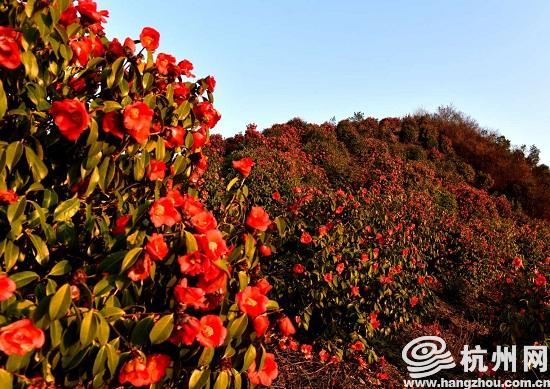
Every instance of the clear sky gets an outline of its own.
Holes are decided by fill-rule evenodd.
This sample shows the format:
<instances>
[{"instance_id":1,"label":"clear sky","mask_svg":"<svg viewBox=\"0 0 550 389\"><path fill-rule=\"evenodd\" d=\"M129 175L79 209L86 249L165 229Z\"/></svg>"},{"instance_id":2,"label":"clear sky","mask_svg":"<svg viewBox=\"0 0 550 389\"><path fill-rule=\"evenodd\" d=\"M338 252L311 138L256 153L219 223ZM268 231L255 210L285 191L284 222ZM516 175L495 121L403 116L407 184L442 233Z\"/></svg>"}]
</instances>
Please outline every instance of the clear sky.
<instances>
[{"instance_id":1,"label":"clear sky","mask_svg":"<svg viewBox=\"0 0 550 389\"><path fill-rule=\"evenodd\" d=\"M500 132L517 145L536 144L541 150L542 161L550 165L550 0L461 0L451 1L429 0L341 0L337 1L313 0L208 0L98 0L99 7L111 11L106 28L110 37L138 37L143 26L155 27L161 35L159 52L168 52L178 59L191 59L198 76L215 75L217 83L215 104L223 116L215 130L225 135L243 131L247 123L256 122L260 129L298 116L309 122L324 122L334 116L339 120L359 111L374 117L401 116L421 108L432 111L441 105L451 104L473 117L483 126Z\"/></svg>"}]
</instances>

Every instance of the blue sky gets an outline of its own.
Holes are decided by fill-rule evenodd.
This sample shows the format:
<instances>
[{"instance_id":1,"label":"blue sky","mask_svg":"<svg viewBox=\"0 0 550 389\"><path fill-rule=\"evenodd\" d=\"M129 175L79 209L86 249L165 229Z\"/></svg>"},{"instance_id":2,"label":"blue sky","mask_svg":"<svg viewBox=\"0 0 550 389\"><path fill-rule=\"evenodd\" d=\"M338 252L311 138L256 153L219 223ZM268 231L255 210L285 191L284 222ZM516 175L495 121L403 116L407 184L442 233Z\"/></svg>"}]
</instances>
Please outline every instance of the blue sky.
<instances>
[{"instance_id":1,"label":"blue sky","mask_svg":"<svg viewBox=\"0 0 550 389\"><path fill-rule=\"evenodd\" d=\"M541 150L542 161L550 165L550 1L466 0L449 1L429 0L332 1L316 0L235 0L231 1L139 0L98 0L99 7L111 11L106 28L110 37L138 37L143 26L155 27L161 34L160 52L171 53L179 59L191 59L198 76L214 75L217 81L216 106L223 115L215 131L230 135L244 130L247 123L256 122L260 129L298 116L309 122L324 122L334 116L338 119L349 117L357 110L374 117L401 116L421 108L432 111L441 105L451 104L474 118L483 126L500 132L517 145L536 144Z\"/></svg>"}]
</instances>

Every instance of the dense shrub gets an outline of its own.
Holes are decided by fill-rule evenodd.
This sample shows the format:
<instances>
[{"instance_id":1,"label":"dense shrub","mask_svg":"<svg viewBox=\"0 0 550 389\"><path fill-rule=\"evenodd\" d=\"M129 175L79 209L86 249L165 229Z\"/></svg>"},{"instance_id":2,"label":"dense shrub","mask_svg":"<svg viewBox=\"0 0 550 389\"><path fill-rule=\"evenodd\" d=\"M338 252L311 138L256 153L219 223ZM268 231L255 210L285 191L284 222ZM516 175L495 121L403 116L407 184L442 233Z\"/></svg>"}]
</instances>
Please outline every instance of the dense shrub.
<instances>
[{"instance_id":1,"label":"dense shrub","mask_svg":"<svg viewBox=\"0 0 550 389\"><path fill-rule=\"evenodd\" d=\"M220 115L212 106L215 81L212 76L192 81L193 64L164 53L154 55L160 36L154 28L144 27L138 39L127 38L123 42L105 37L102 26L108 14L89 0L26 1L9 0L0 5L0 77L0 179L0 250L3 272L0 276L0 387L111 387L128 384L142 386L158 383L164 387L240 386L242 381L267 384L277 375L277 364L263 346L264 335L279 309L266 295L271 287L258 277L260 249L275 231L269 216L260 207L253 207L242 175L234 178L220 201L224 206L214 216L195 195L202 193L202 176L208 165L203 149Z\"/></svg>"}]
</instances>

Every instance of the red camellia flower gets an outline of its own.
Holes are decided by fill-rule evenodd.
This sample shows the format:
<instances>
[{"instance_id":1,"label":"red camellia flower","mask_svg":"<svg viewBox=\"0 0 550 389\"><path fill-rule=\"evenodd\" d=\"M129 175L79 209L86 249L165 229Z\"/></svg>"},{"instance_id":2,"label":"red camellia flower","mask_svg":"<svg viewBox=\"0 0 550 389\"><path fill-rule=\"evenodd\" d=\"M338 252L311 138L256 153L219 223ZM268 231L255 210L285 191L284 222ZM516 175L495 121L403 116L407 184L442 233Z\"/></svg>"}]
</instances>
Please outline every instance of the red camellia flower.
<instances>
[{"instance_id":1,"label":"red camellia flower","mask_svg":"<svg viewBox=\"0 0 550 389\"><path fill-rule=\"evenodd\" d=\"M374 330L380 327L380 323L377 318L378 313L376 312L369 314L370 319L370 323Z\"/></svg>"},{"instance_id":2,"label":"red camellia flower","mask_svg":"<svg viewBox=\"0 0 550 389\"><path fill-rule=\"evenodd\" d=\"M351 292L353 296L359 296L359 293L360 291L358 286L354 286L351 288Z\"/></svg>"},{"instance_id":3,"label":"red camellia flower","mask_svg":"<svg viewBox=\"0 0 550 389\"><path fill-rule=\"evenodd\" d=\"M105 46L104 48L102 41L97 37L93 37L95 38L90 38L91 46L91 50L94 58L95 57L102 57L105 53Z\"/></svg>"},{"instance_id":4,"label":"red camellia flower","mask_svg":"<svg viewBox=\"0 0 550 389\"><path fill-rule=\"evenodd\" d=\"M419 300L418 296L415 295L410 298L410 305L411 307L415 307L417 304Z\"/></svg>"},{"instance_id":5,"label":"red camellia flower","mask_svg":"<svg viewBox=\"0 0 550 389\"><path fill-rule=\"evenodd\" d=\"M250 211L247 217L245 222L247 226L256 229L260 231L266 231L269 226L270 226L272 222L269 218L269 216L262 207L253 206Z\"/></svg>"},{"instance_id":6,"label":"red camellia flower","mask_svg":"<svg viewBox=\"0 0 550 389\"><path fill-rule=\"evenodd\" d=\"M59 19L59 23L66 27L78 21L78 17L75 6L71 3L61 14ZM58 5L56 1L56 6Z\"/></svg>"},{"instance_id":7,"label":"red camellia flower","mask_svg":"<svg viewBox=\"0 0 550 389\"><path fill-rule=\"evenodd\" d=\"M210 102L206 101L194 105L193 112L198 119L205 127L210 129L214 128L221 117L221 115L213 106Z\"/></svg>"},{"instance_id":8,"label":"red camellia flower","mask_svg":"<svg viewBox=\"0 0 550 389\"><path fill-rule=\"evenodd\" d=\"M156 261L160 261L164 259L168 253L169 250L167 245L162 234L153 233L153 234L148 240L146 247L146 252L150 255L152 259Z\"/></svg>"},{"instance_id":9,"label":"red camellia flower","mask_svg":"<svg viewBox=\"0 0 550 389\"><path fill-rule=\"evenodd\" d=\"M210 260L215 261L217 260L227 253L227 246L222 234L219 230L215 229L216 230L211 230L202 235L197 235L195 236L199 245L200 249L205 253Z\"/></svg>"},{"instance_id":10,"label":"red camellia flower","mask_svg":"<svg viewBox=\"0 0 550 389\"><path fill-rule=\"evenodd\" d=\"M523 263L521 258L519 257L514 257L513 260L513 264L516 269L523 267Z\"/></svg>"},{"instance_id":11,"label":"red camellia flower","mask_svg":"<svg viewBox=\"0 0 550 389\"><path fill-rule=\"evenodd\" d=\"M194 69L193 65L189 60L185 59L178 63L178 67L181 73L187 77L191 78L196 76L190 72Z\"/></svg>"},{"instance_id":12,"label":"red camellia flower","mask_svg":"<svg viewBox=\"0 0 550 389\"><path fill-rule=\"evenodd\" d=\"M212 93L214 92L216 84L216 81L214 77L213 76L209 76L204 79L204 80L207 86L208 91Z\"/></svg>"},{"instance_id":13,"label":"red camellia flower","mask_svg":"<svg viewBox=\"0 0 550 389\"><path fill-rule=\"evenodd\" d=\"M262 314L266 312L269 299L262 293L258 287L247 286L243 291L237 294L237 302L240 310L250 316L255 317Z\"/></svg>"},{"instance_id":14,"label":"red camellia flower","mask_svg":"<svg viewBox=\"0 0 550 389\"><path fill-rule=\"evenodd\" d=\"M0 301L5 301L12 297L16 289L16 285L14 281L10 279L7 275L3 274L1 275L0 276Z\"/></svg>"},{"instance_id":15,"label":"red camellia flower","mask_svg":"<svg viewBox=\"0 0 550 389\"><path fill-rule=\"evenodd\" d=\"M45 341L44 332L40 329L35 327L30 319L22 319L1 328L0 329L0 350L9 355L17 355L22 356L36 348L41 348Z\"/></svg>"},{"instance_id":16,"label":"red camellia flower","mask_svg":"<svg viewBox=\"0 0 550 389\"><path fill-rule=\"evenodd\" d=\"M123 47L125 51L128 56L132 56L134 53L136 49L135 43L134 40L128 37L124 40Z\"/></svg>"},{"instance_id":17,"label":"red camellia flower","mask_svg":"<svg viewBox=\"0 0 550 389\"><path fill-rule=\"evenodd\" d=\"M332 273L326 273L323 278L324 278L324 279L327 283L331 283L333 281L333 277Z\"/></svg>"},{"instance_id":18,"label":"red camellia flower","mask_svg":"<svg viewBox=\"0 0 550 389\"><path fill-rule=\"evenodd\" d=\"M281 196L279 192L277 191L272 194L272 196L273 200L278 201L281 199Z\"/></svg>"},{"instance_id":19,"label":"red camellia flower","mask_svg":"<svg viewBox=\"0 0 550 389\"><path fill-rule=\"evenodd\" d=\"M203 254L199 251L196 251L183 256L178 257L178 262L180 266L180 270L182 274L187 274L191 276L194 276L205 272L210 264L209 259Z\"/></svg>"},{"instance_id":20,"label":"red camellia flower","mask_svg":"<svg viewBox=\"0 0 550 389\"><path fill-rule=\"evenodd\" d=\"M122 117L121 113L114 111L112 111L107 113L103 116L102 125L103 130L107 133L109 133L118 138L122 139L124 135L124 131Z\"/></svg>"},{"instance_id":21,"label":"red camellia flower","mask_svg":"<svg viewBox=\"0 0 550 389\"><path fill-rule=\"evenodd\" d=\"M151 160L147 168L147 175L148 179L152 181L157 180L163 180L165 177L166 165L163 161L157 160Z\"/></svg>"},{"instance_id":22,"label":"red camellia flower","mask_svg":"<svg viewBox=\"0 0 550 389\"><path fill-rule=\"evenodd\" d=\"M183 103L186 99L187 100L190 94L190 91L186 84L182 82L175 82L177 83L173 83L174 96L174 100L179 104Z\"/></svg>"},{"instance_id":23,"label":"red camellia flower","mask_svg":"<svg viewBox=\"0 0 550 389\"><path fill-rule=\"evenodd\" d=\"M547 281L545 276L541 273L536 272L538 273L535 274L535 278L534 282L537 287L540 287L546 285Z\"/></svg>"},{"instance_id":24,"label":"red camellia flower","mask_svg":"<svg viewBox=\"0 0 550 389\"><path fill-rule=\"evenodd\" d=\"M106 10L97 11L97 5L94 1L90 0L79 0L76 9L81 15L81 20L84 25L89 25L98 23L105 22L107 17L109 16L109 12Z\"/></svg>"},{"instance_id":25,"label":"red camellia flower","mask_svg":"<svg viewBox=\"0 0 550 389\"><path fill-rule=\"evenodd\" d=\"M336 267L336 271L341 275L344 270L345 266L344 263L338 263Z\"/></svg>"},{"instance_id":26,"label":"red camellia flower","mask_svg":"<svg viewBox=\"0 0 550 389\"><path fill-rule=\"evenodd\" d=\"M293 272L297 274L301 274L304 273L305 269L305 267L301 264L295 264L293 267Z\"/></svg>"},{"instance_id":27,"label":"red camellia flower","mask_svg":"<svg viewBox=\"0 0 550 389\"><path fill-rule=\"evenodd\" d=\"M221 295L226 293L227 287L227 273L220 269L212 263L212 266L207 266L205 272L200 275L197 284L197 286L204 290L207 293L216 293Z\"/></svg>"},{"instance_id":28,"label":"red camellia flower","mask_svg":"<svg viewBox=\"0 0 550 389\"><path fill-rule=\"evenodd\" d=\"M192 217L201 212L204 208L203 204L193 196L186 194L181 196L181 200L178 205L188 217Z\"/></svg>"},{"instance_id":29,"label":"red camellia flower","mask_svg":"<svg viewBox=\"0 0 550 389\"><path fill-rule=\"evenodd\" d=\"M146 142L149 136L151 124L153 118L154 112L148 105L142 102L136 102L136 103L126 106L124 112L124 125L128 132L138 143L142 144Z\"/></svg>"},{"instance_id":30,"label":"red camellia flower","mask_svg":"<svg viewBox=\"0 0 550 389\"><path fill-rule=\"evenodd\" d=\"M235 170L236 170L245 177L247 177L250 173L252 168L255 164L251 157L246 157L240 160L232 161L232 165Z\"/></svg>"},{"instance_id":31,"label":"red camellia flower","mask_svg":"<svg viewBox=\"0 0 550 389\"><path fill-rule=\"evenodd\" d=\"M193 150L196 150L204 146L208 140L207 136L204 130L200 129L199 131L196 131L192 133L193 139L193 145L192 143Z\"/></svg>"},{"instance_id":32,"label":"red camellia flower","mask_svg":"<svg viewBox=\"0 0 550 389\"><path fill-rule=\"evenodd\" d=\"M153 51L157 49L159 45L160 35L158 31L153 28L149 27L144 27L140 35L140 40L143 47L149 51Z\"/></svg>"},{"instance_id":33,"label":"red camellia flower","mask_svg":"<svg viewBox=\"0 0 550 389\"><path fill-rule=\"evenodd\" d=\"M136 387L150 385L150 376L147 367L146 362L142 358L138 357L131 360L125 363L121 369L119 375L119 381L121 384L128 383Z\"/></svg>"},{"instance_id":34,"label":"red camellia flower","mask_svg":"<svg viewBox=\"0 0 550 389\"><path fill-rule=\"evenodd\" d=\"M165 141L166 147L171 148L178 147L184 145L184 139L186 132L184 128L180 126L174 127L165 127L166 132Z\"/></svg>"},{"instance_id":35,"label":"red camellia flower","mask_svg":"<svg viewBox=\"0 0 550 389\"><path fill-rule=\"evenodd\" d=\"M264 364L261 370L256 371L256 363L254 360L246 372L248 376L251 384L258 385L271 386L273 381L278 375L278 368L277 364L275 360L274 354L270 353L265 354Z\"/></svg>"},{"instance_id":36,"label":"red camellia flower","mask_svg":"<svg viewBox=\"0 0 550 389\"><path fill-rule=\"evenodd\" d=\"M71 299L75 301L78 301L80 298L80 289L75 285L71 285L70 287L70 291Z\"/></svg>"},{"instance_id":37,"label":"red camellia flower","mask_svg":"<svg viewBox=\"0 0 550 389\"><path fill-rule=\"evenodd\" d=\"M77 39L71 39L69 44L73 53L73 61L78 63L82 66L86 66L88 62L90 54L92 51L92 40L88 37L82 37Z\"/></svg>"},{"instance_id":38,"label":"red camellia flower","mask_svg":"<svg viewBox=\"0 0 550 389\"><path fill-rule=\"evenodd\" d=\"M183 278L180 282L174 289L174 296L177 301L181 304L192 307L196 309L200 309L204 306L205 300L205 292L200 288L188 287L187 279Z\"/></svg>"},{"instance_id":39,"label":"red camellia flower","mask_svg":"<svg viewBox=\"0 0 550 389\"><path fill-rule=\"evenodd\" d=\"M330 354L325 350L321 350L319 353L319 357L322 362L325 362L329 360L330 356Z\"/></svg>"},{"instance_id":40,"label":"red camellia flower","mask_svg":"<svg viewBox=\"0 0 550 389\"><path fill-rule=\"evenodd\" d=\"M207 211L203 211L198 213L191 218L191 223L199 233L206 233L207 231L215 229L217 226L217 222L214 216L211 212Z\"/></svg>"},{"instance_id":41,"label":"red camellia flower","mask_svg":"<svg viewBox=\"0 0 550 389\"><path fill-rule=\"evenodd\" d=\"M221 346L224 342L227 333L227 329L223 325L223 323L219 316L213 315L205 315L200 320L200 328L199 332L197 336L197 341L203 346L212 348Z\"/></svg>"},{"instance_id":42,"label":"red camellia flower","mask_svg":"<svg viewBox=\"0 0 550 389\"><path fill-rule=\"evenodd\" d=\"M167 197L163 197L153 203L149 211L150 218L154 225L158 228L164 225L171 227L177 223L181 221L181 216L174 206L173 202Z\"/></svg>"},{"instance_id":43,"label":"red camellia flower","mask_svg":"<svg viewBox=\"0 0 550 389\"><path fill-rule=\"evenodd\" d=\"M192 345L200 331L200 323L198 319L194 317L190 316L186 316L183 323L177 328L175 330L170 339L171 342L176 343L182 343L186 345Z\"/></svg>"},{"instance_id":44,"label":"red camellia flower","mask_svg":"<svg viewBox=\"0 0 550 389\"><path fill-rule=\"evenodd\" d=\"M303 232L300 238L300 242L304 244L310 244L312 242L312 238L310 234L307 232Z\"/></svg>"},{"instance_id":45,"label":"red camellia flower","mask_svg":"<svg viewBox=\"0 0 550 389\"><path fill-rule=\"evenodd\" d=\"M267 295L272 288L272 285L268 282L266 278L261 278L261 279L257 281L255 286L259 289L262 294Z\"/></svg>"},{"instance_id":46,"label":"red camellia flower","mask_svg":"<svg viewBox=\"0 0 550 389\"><path fill-rule=\"evenodd\" d=\"M20 51L19 46L17 42L17 34L11 27L5 26L0 26L0 65L8 69L12 70L17 68L21 63Z\"/></svg>"},{"instance_id":47,"label":"red camellia flower","mask_svg":"<svg viewBox=\"0 0 550 389\"><path fill-rule=\"evenodd\" d=\"M119 375L119 381L121 384L128 383L136 387L148 386L159 382L164 377L166 368L170 365L171 361L169 356L162 354L156 354L147 357L145 362L142 357L137 357L125 363L121 369Z\"/></svg>"},{"instance_id":48,"label":"red camellia flower","mask_svg":"<svg viewBox=\"0 0 550 389\"><path fill-rule=\"evenodd\" d=\"M135 282L140 281L147 279L150 275L151 264L151 260L150 255L146 254L139 258L136 262L128 271L128 278Z\"/></svg>"},{"instance_id":49,"label":"red camellia flower","mask_svg":"<svg viewBox=\"0 0 550 389\"><path fill-rule=\"evenodd\" d=\"M7 204L12 204L18 201L18 196L15 191L11 190L0 190L0 203Z\"/></svg>"},{"instance_id":50,"label":"red camellia flower","mask_svg":"<svg viewBox=\"0 0 550 389\"><path fill-rule=\"evenodd\" d=\"M111 230L112 234L117 235L125 233L125 229L128 223L131 219L131 215L122 215L117 218L115 222L115 227Z\"/></svg>"},{"instance_id":51,"label":"red camellia flower","mask_svg":"<svg viewBox=\"0 0 550 389\"><path fill-rule=\"evenodd\" d=\"M157 354L147 357L147 369L149 372L151 379L151 385L160 381L163 376L164 378L166 368L170 365L171 361L170 357L166 355L162 354Z\"/></svg>"},{"instance_id":52,"label":"red camellia flower","mask_svg":"<svg viewBox=\"0 0 550 389\"><path fill-rule=\"evenodd\" d=\"M286 316L284 316L284 317L278 320L278 325L281 332L284 336L288 336L292 335L296 333L296 330L290 319Z\"/></svg>"},{"instance_id":53,"label":"red camellia flower","mask_svg":"<svg viewBox=\"0 0 550 389\"><path fill-rule=\"evenodd\" d=\"M65 100L53 102L49 112L53 116L54 122L64 137L71 141L75 141L88 126L89 122L89 116L84 103L76 99L65 99Z\"/></svg>"},{"instance_id":54,"label":"red camellia flower","mask_svg":"<svg viewBox=\"0 0 550 389\"><path fill-rule=\"evenodd\" d=\"M69 85L74 91L78 93L83 91L86 87L87 86L86 81L84 78L74 78L69 81Z\"/></svg>"},{"instance_id":55,"label":"red camellia flower","mask_svg":"<svg viewBox=\"0 0 550 389\"><path fill-rule=\"evenodd\" d=\"M269 320L267 316L263 315L259 316L257 316L253 321L253 325L255 332L258 337L262 336L266 331L269 326Z\"/></svg>"},{"instance_id":56,"label":"red camellia flower","mask_svg":"<svg viewBox=\"0 0 550 389\"><path fill-rule=\"evenodd\" d=\"M125 56L125 52L123 47L119 40L117 38L113 38L109 43L108 48L108 52L114 56L116 58Z\"/></svg>"},{"instance_id":57,"label":"red camellia flower","mask_svg":"<svg viewBox=\"0 0 550 389\"><path fill-rule=\"evenodd\" d=\"M176 58L171 55L163 53L159 53L156 60L156 65L158 72L162 75L167 75L169 72L171 66L175 66Z\"/></svg>"},{"instance_id":58,"label":"red camellia flower","mask_svg":"<svg viewBox=\"0 0 550 389\"><path fill-rule=\"evenodd\" d=\"M272 253L272 251L270 247L266 245L261 245L259 249L260 254L265 257L270 256Z\"/></svg>"}]
</instances>

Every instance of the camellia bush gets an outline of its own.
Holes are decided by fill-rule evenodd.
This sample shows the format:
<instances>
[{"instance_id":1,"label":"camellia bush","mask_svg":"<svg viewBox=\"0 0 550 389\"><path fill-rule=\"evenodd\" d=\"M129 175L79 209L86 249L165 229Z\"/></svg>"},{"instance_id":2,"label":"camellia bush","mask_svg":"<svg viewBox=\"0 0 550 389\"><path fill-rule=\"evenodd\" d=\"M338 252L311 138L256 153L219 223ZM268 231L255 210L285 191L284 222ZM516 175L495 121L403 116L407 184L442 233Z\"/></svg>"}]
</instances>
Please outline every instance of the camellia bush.
<instances>
[{"instance_id":1,"label":"camellia bush","mask_svg":"<svg viewBox=\"0 0 550 389\"><path fill-rule=\"evenodd\" d=\"M233 165L241 173L230 182L216 213L209 211L199 197L208 160L203 151L209 140L209 132L221 117L213 106L214 77L195 79L192 62L158 52L160 34L153 28L145 26L138 37L108 40L102 29L108 13L90 0L27 0L6 0L0 7L0 250L2 271L0 278L0 388L22 388L146 386L189 388L270 385L278 373L273 354L266 352L263 343L271 325L284 319L275 302L266 297L272 287L260 275L260 257L270 253L264 242L277 240L278 229L263 208L253 206L244 180L252 167L239 160Z\"/></svg>"}]
</instances>

